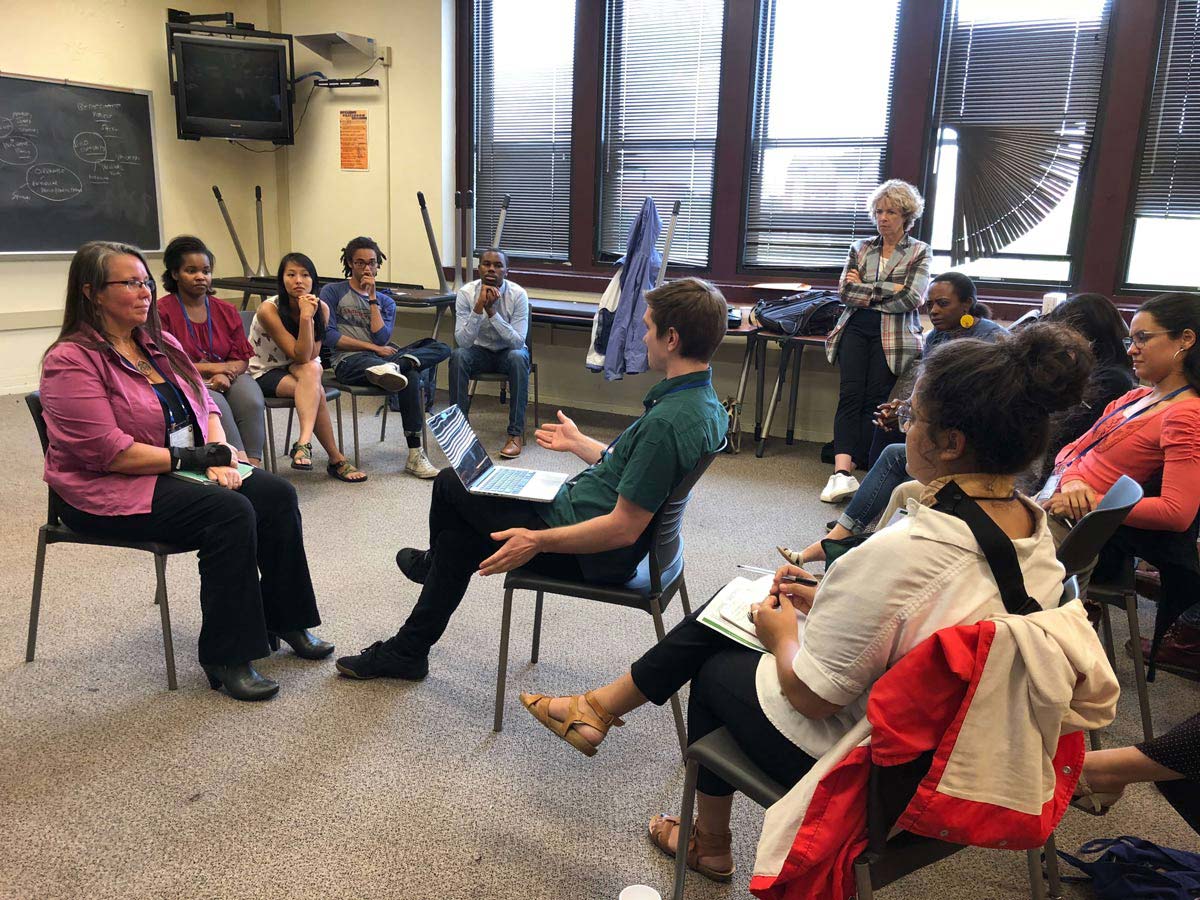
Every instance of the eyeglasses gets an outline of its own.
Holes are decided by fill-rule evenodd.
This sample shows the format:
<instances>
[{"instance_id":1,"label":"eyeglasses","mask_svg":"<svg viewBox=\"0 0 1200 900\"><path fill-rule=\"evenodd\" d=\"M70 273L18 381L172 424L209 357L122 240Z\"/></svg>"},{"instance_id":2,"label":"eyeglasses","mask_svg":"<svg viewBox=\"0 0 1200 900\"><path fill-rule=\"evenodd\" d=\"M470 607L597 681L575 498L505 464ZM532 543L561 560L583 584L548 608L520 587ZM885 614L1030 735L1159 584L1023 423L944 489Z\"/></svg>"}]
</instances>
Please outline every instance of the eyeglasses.
<instances>
[{"instance_id":1,"label":"eyeglasses","mask_svg":"<svg viewBox=\"0 0 1200 900\"><path fill-rule=\"evenodd\" d=\"M377 260L364 261L362 260L352 260L351 263L352 268L376 268L379 264Z\"/></svg>"},{"instance_id":2,"label":"eyeglasses","mask_svg":"<svg viewBox=\"0 0 1200 900\"><path fill-rule=\"evenodd\" d=\"M1146 331L1142 330L1132 334L1128 337L1123 339L1122 342L1126 350L1136 345L1139 348L1144 347L1151 337L1158 335L1171 333L1165 330L1155 331Z\"/></svg>"},{"instance_id":3,"label":"eyeglasses","mask_svg":"<svg viewBox=\"0 0 1200 900\"><path fill-rule=\"evenodd\" d=\"M151 276L145 280L133 279L129 279L117 281L109 281L103 282L104 286L120 285L130 292L136 292L144 288L153 294L156 290L156 282Z\"/></svg>"},{"instance_id":4,"label":"eyeglasses","mask_svg":"<svg viewBox=\"0 0 1200 900\"><path fill-rule=\"evenodd\" d=\"M903 434L907 434L916 420L911 407L909 404L902 404L896 408L896 414L898 430Z\"/></svg>"}]
</instances>

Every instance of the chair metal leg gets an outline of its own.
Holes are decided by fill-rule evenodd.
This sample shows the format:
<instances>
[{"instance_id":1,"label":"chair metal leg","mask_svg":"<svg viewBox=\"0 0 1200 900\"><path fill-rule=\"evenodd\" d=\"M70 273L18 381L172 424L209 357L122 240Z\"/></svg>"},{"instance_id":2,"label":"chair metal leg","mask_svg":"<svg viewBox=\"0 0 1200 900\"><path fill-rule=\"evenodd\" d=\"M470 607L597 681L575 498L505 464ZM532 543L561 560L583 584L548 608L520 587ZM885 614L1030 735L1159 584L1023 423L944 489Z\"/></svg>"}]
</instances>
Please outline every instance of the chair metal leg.
<instances>
[{"instance_id":1,"label":"chair metal leg","mask_svg":"<svg viewBox=\"0 0 1200 900\"><path fill-rule=\"evenodd\" d=\"M493 732L500 732L502 728L504 697L506 684L507 662L510 631L513 589L506 589L503 604L496 692Z\"/></svg>"},{"instance_id":2,"label":"chair metal leg","mask_svg":"<svg viewBox=\"0 0 1200 900\"><path fill-rule=\"evenodd\" d=\"M799 344L793 352L789 405L786 433L786 445L791 446L794 442L794 436L802 353L804 348L803 344Z\"/></svg>"},{"instance_id":3,"label":"chair metal leg","mask_svg":"<svg viewBox=\"0 0 1200 900\"><path fill-rule=\"evenodd\" d=\"M685 580L681 580L680 585L680 595L682 607L685 615L690 615L692 611L688 594Z\"/></svg>"},{"instance_id":4,"label":"chair metal leg","mask_svg":"<svg viewBox=\"0 0 1200 900\"><path fill-rule=\"evenodd\" d=\"M1026 851L1027 863L1031 894L1034 900L1046 900L1046 893L1044 880L1042 874L1040 855L1040 847Z\"/></svg>"},{"instance_id":5,"label":"chair metal leg","mask_svg":"<svg viewBox=\"0 0 1200 900\"><path fill-rule=\"evenodd\" d=\"M382 416L380 437L379 439L381 443L386 439L386 431L389 408L386 400L383 407Z\"/></svg>"},{"instance_id":6,"label":"chair metal leg","mask_svg":"<svg viewBox=\"0 0 1200 900\"><path fill-rule=\"evenodd\" d=\"M1102 640L1110 666L1115 667L1115 646L1108 604L1101 603L1101 610Z\"/></svg>"},{"instance_id":7,"label":"chair metal leg","mask_svg":"<svg viewBox=\"0 0 1200 900\"><path fill-rule=\"evenodd\" d=\"M354 452L354 465L357 469L359 465L359 424L357 404L357 396L352 393L351 396L352 429Z\"/></svg>"},{"instance_id":8,"label":"chair metal leg","mask_svg":"<svg viewBox=\"0 0 1200 900\"><path fill-rule=\"evenodd\" d=\"M680 814L680 824L677 834L678 850L675 856L675 867L674 884L672 896L673 900L683 900L687 864L687 848L692 827L694 806L699 764L694 760L689 760L686 767L684 788Z\"/></svg>"},{"instance_id":9,"label":"chair metal leg","mask_svg":"<svg viewBox=\"0 0 1200 900\"><path fill-rule=\"evenodd\" d=\"M166 662L168 686L169 690L177 690L175 660L166 584L166 567L167 557L163 554L154 554L155 562L157 586L156 591L156 601L159 605L163 634L164 653Z\"/></svg>"},{"instance_id":10,"label":"chair metal leg","mask_svg":"<svg viewBox=\"0 0 1200 900\"><path fill-rule=\"evenodd\" d=\"M855 860L853 869L856 887L856 900L873 900L874 897L869 864L864 860Z\"/></svg>"},{"instance_id":11,"label":"chair metal leg","mask_svg":"<svg viewBox=\"0 0 1200 900\"><path fill-rule=\"evenodd\" d=\"M1136 592L1127 592L1124 597L1130 635L1136 685L1143 731L1145 741L1153 740L1153 726L1148 691L1145 663L1142 651L1140 629L1137 614L1137 603Z\"/></svg>"},{"instance_id":12,"label":"chair metal leg","mask_svg":"<svg viewBox=\"0 0 1200 900\"><path fill-rule=\"evenodd\" d=\"M542 591L537 591L536 596L532 644L530 663L534 664L538 662L539 656L544 594Z\"/></svg>"},{"instance_id":13,"label":"chair metal leg","mask_svg":"<svg viewBox=\"0 0 1200 900\"><path fill-rule=\"evenodd\" d=\"M264 411L267 433L267 459L268 471L274 474L277 473L277 465L275 439L273 428L273 419L271 409L267 408Z\"/></svg>"},{"instance_id":14,"label":"chair metal leg","mask_svg":"<svg viewBox=\"0 0 1200 900\"><path fill-rule=\"evenodd\" d=\"M335 399L335 406L337 422L338 436L338 443L339 449L343 449L345 445L344 443L343 430L342 407L340 394Z\"/></svg>"},{"instance_id":15,"label":"chair metal leg","mask_svg":"<svg viewBox=\"0 0 1200 900\"><path fill-rule=\"evenodd\" d=\"M26 662L34 660L38 625L45 559L47 543L44 527L39 530L35 564L28 633L27 637Z\"/></svg>"},{"instance_id":16,"label":"chair metal leg","mask_svg":"<svg viewBox=\"0 0 1200 900\"><path fill-rule=\"evenodd\" d=\"M1062 885L1060 875L1054 834L1051 832L1043 848L1045 859L1045 868L1048 880L1048 888L1049 900L1062 900Z\"/></svg>"},{"instance_id":17,"label":"chair metal leg","mask_svg":"<svg viewBox=\"0 0 1200 900\"><path fill-rule=\"evenodd\" d=\"M671 706L676 728L681 754L686 755L687 742L685 721L683 716L678 694L673 694L670 699ZM658 640L662 641L665 636L665 629L663 621L661 607L658 598L652 598L650 602L652 615Z\"/></svg>"},{"instance_id":18,"label":"chair metal leg","mask_svg":"<svg viewBox=\"0 0 1200 900\"><path fill-rule=\"evenodd\" d=\"M288 416L284 446L290 449L291 443L290 437L293 425L295 410L294 405L288 409Z\"/></svg>"},{"instance_id":19,"label":"chair metal leg","mask_svg":"<svg viewBox=\"0 0 1200 900\"><path fill-rule=\"evenodd\" d=\"M537 367L535 365L532 372L533 387L534 391L534 414L535 430L540 428L540 413L539 408L540 404L539 385L539 379Z\"/></svg>"},{"instance_id":20,"label":"chair metal leg","mask_svg":"<svg viewBox=\"0 0 1200 900\"><path fill-rule=\"evenodd\" d=\"M1093 730L1088 732L1089 748L1093 751L1102 749L1100 734L1098 730Z\"/></svg>"}]
</instances>

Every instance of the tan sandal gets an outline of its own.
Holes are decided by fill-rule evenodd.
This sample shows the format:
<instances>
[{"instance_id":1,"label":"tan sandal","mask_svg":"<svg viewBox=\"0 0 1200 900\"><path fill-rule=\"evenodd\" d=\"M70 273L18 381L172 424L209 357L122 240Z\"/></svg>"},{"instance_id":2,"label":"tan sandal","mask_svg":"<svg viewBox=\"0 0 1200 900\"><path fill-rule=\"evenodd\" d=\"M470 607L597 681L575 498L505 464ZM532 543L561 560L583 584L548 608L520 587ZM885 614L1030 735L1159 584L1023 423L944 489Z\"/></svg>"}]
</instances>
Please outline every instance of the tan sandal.
<instances>
[{"instance_id":1,"label":"tan sandal","mask_svg":"<svg viewBox=\"0 0 1200 900\"><path fill-rule=\"evenodd\" d=\"M1070 805L1091 815L1100 816L1106 815L1110 807L1122 797L1123 792L1112 793L1097 792L1092 789L1081 772Z\"/></svg>"},{"instance_id":2,"label":"tan sandal","mask_svg":"<svg viewBox=\"0 0 1200 900\"><path fill-rule=\"evenodd\" d=\"M571 697L566 720L560 721L550 715L549 708L551 700L559 698L545 695L524 693L520 695L520 701L533 717L558 736L589 757L594 756L599 744L591 744L578 729L577 725L588 725L600 732L602 741L611 727L624 725L624 721L618 717L611 715L595 696L594 692L588 692L584 697L592 710L581 708L578 695Z\"/></svg>"},{"instance_id":3,"label":"tan sandal","mask_svg":"<svg viewBox=\"0 0 1200 900\"><path fill-rule=\"evenodd\" d=\"M736 870L736 866L732 866L726 871L716 870L699 862L700 856L709 857L731 853L731 834L727 832L722 835L703 832L693 824L689 838L687 853L687 866L712 881L729 882ZM680 825L680 819L675 816L659 815L650 820L648 835L651 843L669 857L675 858L676 854L670 848L670 836Z\"/></svg>"}]
</instances>

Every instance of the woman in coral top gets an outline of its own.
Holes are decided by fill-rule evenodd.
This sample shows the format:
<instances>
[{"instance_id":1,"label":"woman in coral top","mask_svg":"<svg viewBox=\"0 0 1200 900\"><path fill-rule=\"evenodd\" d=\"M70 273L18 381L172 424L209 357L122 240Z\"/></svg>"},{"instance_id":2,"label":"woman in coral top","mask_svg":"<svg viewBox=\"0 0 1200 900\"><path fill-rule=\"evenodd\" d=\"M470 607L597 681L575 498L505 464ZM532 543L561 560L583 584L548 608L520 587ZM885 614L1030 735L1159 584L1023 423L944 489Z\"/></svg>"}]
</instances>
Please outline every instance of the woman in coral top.
<instances>
[{"instance_id":1,"label":"woman in coral top","mask_svg":"<svg viewBox=\"0 0 1200 900\"><path fill-rule=\"evenodd\" d=\"M1091 511L1120 476L1127 474L1144 484L1161 474L1160 494L1146 497L1130 511L1124 525L1141 529L1177 532L1188 530L1200 507L1200 406L1200 348L1196 347L1200 326L1200 297L1183 293L1161 294L1142 305L1132 320L1126 344L1136 376L1144 384L1111 402L1096 423L1082 436L1059 451L1054 472L1042 493L1044 507L1052 514L1076 520Z\"/></svg>"}]
</instances>

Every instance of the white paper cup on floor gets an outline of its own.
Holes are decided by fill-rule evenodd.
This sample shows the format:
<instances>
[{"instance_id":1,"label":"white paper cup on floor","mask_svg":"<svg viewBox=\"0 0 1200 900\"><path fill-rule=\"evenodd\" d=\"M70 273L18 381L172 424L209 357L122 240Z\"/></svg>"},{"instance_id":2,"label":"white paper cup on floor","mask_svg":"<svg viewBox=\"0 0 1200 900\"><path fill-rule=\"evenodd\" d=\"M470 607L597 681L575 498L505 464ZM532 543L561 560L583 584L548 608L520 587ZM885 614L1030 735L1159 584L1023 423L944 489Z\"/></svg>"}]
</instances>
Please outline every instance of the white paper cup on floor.
<instances>
[{"instance_id":1,"label":"white paper cup on floor","mask_svg":"<svg viewBox=\"0 0 1200 900\"><path fill-rule=\"evenodd\" d=\"M632 885L623 889L619 895L618 900L663 900L658 891L653 888L646 885Z\"/></svg>"}]
</instances>

